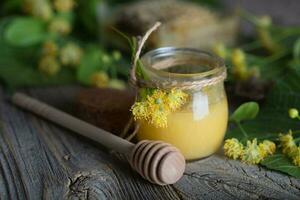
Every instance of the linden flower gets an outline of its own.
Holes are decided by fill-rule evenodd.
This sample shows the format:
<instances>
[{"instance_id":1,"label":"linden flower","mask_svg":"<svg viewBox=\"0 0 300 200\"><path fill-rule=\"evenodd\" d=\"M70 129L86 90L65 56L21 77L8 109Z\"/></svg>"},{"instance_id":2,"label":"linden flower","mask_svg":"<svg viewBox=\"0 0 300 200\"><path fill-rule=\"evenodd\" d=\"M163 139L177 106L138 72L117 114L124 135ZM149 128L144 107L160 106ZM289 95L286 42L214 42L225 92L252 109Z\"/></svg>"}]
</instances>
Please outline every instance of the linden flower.
<instances>
[{"instance_id":1,"label":"linden flower","mask_svg":"<svg viewBox=\"0 0 300 200\"><path fill-rule=\"evenodd\" d=\"M106 87L108 85L109 79L108 75L104 72L97 72L93 74L92 74L90 79L91 81L91 83L92 85L97 87L100 88Z\"/></svg>"},{"instance_id":2,"label":"linden flower","mask_svg":"<svg viewBox=\"0 0 300 200\"><path fill-rule=\"evenodd\" d=\"M167 101L168 99L168 104L171 110L174 111L181 107L186 101L188 96L187 94L180 90L176 89L172 89L168 94L167 99L168 97Z\"/></svg>"},{"instance_id":3,"label":"linden flower","mask_svg":"<svg viewBox=\"0 0 300 200\"><path fill-rule=\"evenodd\" d=\"M160 110L169 111L167 95L166 92L165 92L161 90L154 90L152 94L153 95L148 95L146 100L147 100L149 108L153 113L156 110Z\"/></svg>"},{"instance_id":4,"label":"linden flower","mask_svg":"<svg viewBox=\"0 0 300 200\"><path fill-rule=\"evenodd\" d=\"M135 120L143 120L148 119L148 107L147 102L135 102L131 109L133 115Z\"/></svg>"},{"instance_id":5,"label":"linden flower","mask_svg":"<svg viewBox=\"0 0 300 200\"><path fill-rule=\"evenodd\" d=\"M290 129L288 133L289 134L279 134L279 138L280 144L283 150L283 153L286 154L291 155L297 146L296 145L294 141L294 139L292 135L292 131Z\"/></svg>"},{"instance_id":6,"label":"linden flower","mask_svg":"<svg viewBox=\"0 0 300 200\"><path fill-rule=\"evenodd\" d=\"M152 95L148 96L147 97L148 106L149 118L149 122L155 126L158 127L167 127L167 117L170 112L169 103L167 97L167 93L161 90L155 90Z\"/></svg>"},{"instance_id":7,"label":"linden flower","mask_svg":"<svg viewBox=\"0 0 300 200\"><path fill-rule=\"evenodd\" d=\"M53 18L55 19L51 20L48 28L50 32L58 33L58 34L62 35L66 35L70 33L71 31L71 26L70 22L63 18Z\"/></svg>"},{"instance_id":8,"label":"linden flower","mask_svg":"<svg viewBox=\"0 0 300 200\"><path fill-rule=\"evenodd\" d=\"M75 4L74 0L55 0L54 2L54 6L57 11L62 12L67 12L72 10Z\"/></svg>"},{"instance_id":9,"label":"linden flower","mask_svg":"<svg viewBox=\"0 0 300 200\"><path fill-rule=\"evenodd\" d=\"M166 93L164 91L160 90L154 90L152 95L148 95L147 97L147 101L148 101L150 106L162 105L166 105L168 104L166 96Z\"/></svg>"},{"instance_id":10,"label":"linden flower","mask_svg":"<svg viewBox=\"0 0 300 200\"><path fill-rule=\"evenodd\" d=\"M276 41L274 41L272 36L268 29L267 29L263 27L257 30L258 37L262 44L262 46L270 52L273 53L277 51L281 47L276 43L274 42Z\"/></svg>"},{"instance_id":11,"label":"linden flower","mask_svg":"<svg viewBox=\"0 0 300 200\"><path fill-rule=\"evenodd\" d=\"M60 56L61 63L66 66L76 66L80 64L80 62L82 55L82 50L79 46L74 43L69 43L66 45L61 49Z\"/></svg>"},{"instance_id":12,"label":"linden flower","mask_svg":"<svg viewBox=\"0 0 300 200\"><path fill-rule=\"evenodd\" d=\"M41 72L51 76L57 74L59 72L60 68L60 66L55 57L51 56L46 56L42 57L39 63L39 69Z\"/></svg>"},{"instance_id":13,"label":"linden flower","mask_svg":"<svg viewBox=\"0 0 300 200\"><path fill-rule=\"evenodd\" d=\"M242 157L242 161L248 164L256 164L260 163L260 162L263 158L261 154L261 152L258 145L257 144L257 140L256 138L251 141L247 141L247 145L243 152Z\"/></svg>"},{"instance_id":14,"label":"linden flower","mask_svg":"<svg viewBox=\"0 0 300 200\"><path fill-rule=\"evenodd\" d=\"M293 164L299 167L300 167L300 147L298 147L293 151L293 155L294 154L292 158Z\"/></svg>"},{"instance_id":15,"label":"linden flower","mask_svg":"<svg viewBox=\"0 0 300 200\"><path fill-rule=\"evenodd\" d=\"M238 49L234 49L232 53L232 61L233 65L238 66L246 66L246 58L245 54L241 49L237 48Z\"/></svg>"},{"instance_id":16,"label":"linden flower","mask_svg":"<svg viewBox=\"0 0 300 200\"><path fill-rule=\"evenodd\" d=\"M47 0L25 0L23 6L24 11L28 13L29 13L34 16L39 17L44 20L48 20L52 17L53 13L51 6Z\"/></svg>"},{"instance_id":17,"label":"linden flower","mask_svg":"<svg viewBox=\"0 0 300 200\"><path fill-rule=\"evenodd\" d=\"M233 70L233 74L237 79L244 80L248 78L248 75L246 63L246 57L244 52L240 49L234 49L232 53L232 58Z\"/></svg>"},{"instance_id":18,"label":"linden flower","mask_svg":"<svg viewBox=\"0 0 300 200\"><path fill-rule=\"evenodd\" d=\"M219 43L216 44L213 48L213 52L217 55L222 58L226 58L227 54L227 51L225 47L224 43L219 42Z\"/></svg>"},{"instance_id":19,"label":"linden flower","mask_svg":"<svg viewBox=\"0 0 300 200\"><path fill-rule=\"evenodd\" d=\"M161 109L156 109L151 112L150 119L150 123L156 126L156 127L160 127L163 128L167 127L167 117L169 113L170 112L163 110L165 109L159 108Z\"/></svg>"},{"instance_id":20,"label":"linden flower","mask_svg":"<svg viewBox=\"0 0 300 200\"><path fill-rule=\"evenodd\" d=\"M266 156L274 154L275 150L276 150L276 146L274 142L268 140L264 140L263 142L259 144L259 146L260 152L263 158L267 157Z\"/></svg>"},{"instance_id":21,"label":"linden flower","mask_svg":"<svg viewBox=\"0 0 300 200\"><path fill-rule=\"evenodd\" d=\"M272 19L268 16L264 16L260 18L259 17L256 30L258 35L258 39L260 40L263 47L272 53L273 53L279 50L280 49L280 45L274 41L273 36L272 38L272 33L270 32L270 28L272 24Z\"/></svg>"},{"instance_id":22,"label":"linden flower","mask_svg":"<svg viewBox=\"0 0 300 200\"><path fill-rule=\"evenodd\" d=\"M169 112L159 99L154 98L150 96L147 97L149 98L145 101L137 102L132 106L131 110L133 114L135 120L143 120L148 121L148 122L156 127L166 127L167 125L167 116Z\"/></svg>"},{"instance_id":23,"label":"linden flower","mask_svg":"<svg viewBox=\"0 0 300 200\"><path fill-rule=\"evenodd\" d=\"M42 54L46 56L56 56L58 50L58 46L52 41L46 41L43 45L42 50Z\"/></svg>"},{"instance_id":24,"label":"linden flower","mask_svg":"<svg viewBox=\"0 0 300 200\"><path fill-rule=\"evenodd\" d=\"M125 82L117 79L111 79L108 84L108 87L115 89L123 90L127 87L126 86Z\"/></svg>"},{"instance_id":25,"label":"linden flower","mask_svg":"<svg viewBox=\"0 0 300 200\"><path fill-rule=\"evenodd\" d=\"M188 95L183 92L179 90L174 89L169 92L163 91L164 90L155 89L152 94L147 96L144 100L140 102L136 102L132 107L131 110L133 114L135 119L145 120L152 124L156 127L167 127L167 118L171 111L174 111L178 109L185 103L188 96Z\"/></svg>"},{"instance_id":26,"label":"linden flower","mask_svg":"<svg viewBox=\"0 0 300 200\"><path fill-rule=\"evenodd\" d=\"M235 138L231 138L233 139L228 139L226 140L223 148L224 148L224 153L226 156L235 160L241 156L243 152L243 148L244 148L242 143L241 143Z\"/></svg>"}]
</instances>

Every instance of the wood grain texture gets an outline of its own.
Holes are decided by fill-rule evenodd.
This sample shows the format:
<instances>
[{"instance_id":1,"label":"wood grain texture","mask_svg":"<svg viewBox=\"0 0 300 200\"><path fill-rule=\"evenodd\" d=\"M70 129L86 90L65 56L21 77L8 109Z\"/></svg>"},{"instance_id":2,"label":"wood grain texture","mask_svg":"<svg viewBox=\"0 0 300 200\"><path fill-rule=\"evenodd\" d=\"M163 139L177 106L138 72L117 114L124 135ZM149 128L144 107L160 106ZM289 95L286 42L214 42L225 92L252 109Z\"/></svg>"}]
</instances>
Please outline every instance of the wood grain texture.
<instances>
[{"instance_id":1,"label":"wood grain texture","mask_svg":"<svg viewBox=\"0 0 300 200\"><path fill-rule=\"evenodd\" d=\"M110 153L101 146L42 119L28 112L21 110L5 100L5 94L0 90L0 199L121 199L164 199L245 199L300 199L300 180L256 166L245 165L237 161L229 160L218 154L203 160L187 164L186 170L182 179L174 185L166 186L156 186L142 179L137 173L132 170L122 155L115 153ZM30 95L66 111L70 113L73 100L79 89L74 87L59 87L61 88L38 89L23 91Z\"/></svg>"}]
</instances>

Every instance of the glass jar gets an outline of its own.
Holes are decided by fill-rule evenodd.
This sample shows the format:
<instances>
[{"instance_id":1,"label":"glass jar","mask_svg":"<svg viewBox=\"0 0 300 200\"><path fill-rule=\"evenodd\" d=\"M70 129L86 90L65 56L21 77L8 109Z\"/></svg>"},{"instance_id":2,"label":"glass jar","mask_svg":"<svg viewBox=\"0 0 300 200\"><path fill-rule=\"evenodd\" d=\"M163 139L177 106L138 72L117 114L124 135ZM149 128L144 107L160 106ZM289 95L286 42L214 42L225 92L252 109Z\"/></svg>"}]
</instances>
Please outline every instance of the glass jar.
<instances>
[{"instance_id":1,"label":"glass jar","mask_svg":"<svg viewBox=\"0 0 300 200\"><path fill-rule=\"evenodd\" d=\"M140 127L137 136L138 140L159 140L167 142L179 148L187 160L192 160L206 157L217 151L221 145L227 128L228 112L228 108L226 94L224 88L224 80L226 76L226 68L222 59L210 54L196 49L182 48L164 47L146 53L141 59L141 69L151 82L159 82L172 83L171 86L182 90L189 96L187 101L180 109L170 113L167 118L167 127L157 127L145 121L138 121ZM163 83L159 89L164 90L170 90L170 84L166 84L165 88Z\"/></svg>"}]
</instances>

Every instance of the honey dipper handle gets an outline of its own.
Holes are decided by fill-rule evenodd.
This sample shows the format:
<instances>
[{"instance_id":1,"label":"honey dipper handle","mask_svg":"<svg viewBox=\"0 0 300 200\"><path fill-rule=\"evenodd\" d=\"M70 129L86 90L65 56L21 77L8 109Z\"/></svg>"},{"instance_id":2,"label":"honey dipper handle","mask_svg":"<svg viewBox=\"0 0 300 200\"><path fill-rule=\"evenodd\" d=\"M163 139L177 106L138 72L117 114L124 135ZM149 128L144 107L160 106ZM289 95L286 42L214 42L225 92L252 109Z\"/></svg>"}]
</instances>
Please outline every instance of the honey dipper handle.
<instances>
[{"instance_id":1,"label":"honey dipper handle","mask_svg":"<svg viewBox=\"0 0 300 200\"><path fill-rule=\"evenodd\" d=\"M28 96L24 94L20 93L15 93L12 98L13 103L23 108L43 117L62 126L71 130L81 135L91 139L101 144L106 147L128 155L134 147L134 144L130 142L112 134L104 130L92 125L72 116L55 108Z\"/></svg>"}]
</instances>

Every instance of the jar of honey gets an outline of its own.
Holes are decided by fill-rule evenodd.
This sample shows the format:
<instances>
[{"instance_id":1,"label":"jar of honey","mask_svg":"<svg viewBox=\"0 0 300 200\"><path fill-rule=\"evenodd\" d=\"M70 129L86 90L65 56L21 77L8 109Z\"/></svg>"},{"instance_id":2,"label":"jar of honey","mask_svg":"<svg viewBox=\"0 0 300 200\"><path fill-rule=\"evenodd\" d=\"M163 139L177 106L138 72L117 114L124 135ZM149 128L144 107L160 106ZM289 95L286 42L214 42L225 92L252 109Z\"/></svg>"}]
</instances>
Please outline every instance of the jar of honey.
<instances>
[{"instance_id":1,"label":"jar of honey","mask_svg":"<svg viewBox=\"0 0 300 200\"><path fill-rule=\"evenodd\" d=\"M224 80L226 77L226 68L222 59L206 52L195 49L187 48L182 48L164 47L146 53L140 60L140 69L143 73L151 87L148 89L155 88L158 90L167 92L173 89L177 89L182 91L188 95L183 105L178 109L169 113L166 118L166 126L158 126L146 120L137 120L139 127L137 134L138 140L159 140L170 143L178 148L185 157L186 160L193 160L206 157L216 152L221 145L226 131L228 118L228 108L226 94L224 88ZM141 84L140 90L147 90L147 84ZM138 94L143 95L143 91Z\"/></svg>"}]
</instances>

